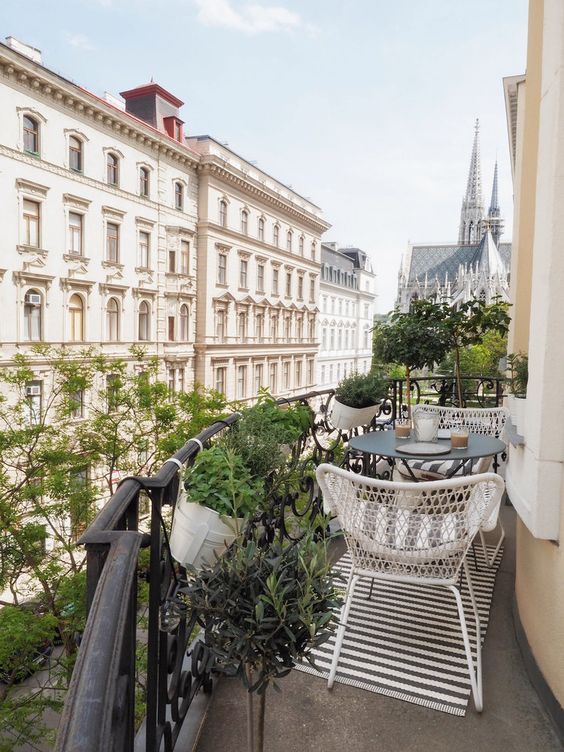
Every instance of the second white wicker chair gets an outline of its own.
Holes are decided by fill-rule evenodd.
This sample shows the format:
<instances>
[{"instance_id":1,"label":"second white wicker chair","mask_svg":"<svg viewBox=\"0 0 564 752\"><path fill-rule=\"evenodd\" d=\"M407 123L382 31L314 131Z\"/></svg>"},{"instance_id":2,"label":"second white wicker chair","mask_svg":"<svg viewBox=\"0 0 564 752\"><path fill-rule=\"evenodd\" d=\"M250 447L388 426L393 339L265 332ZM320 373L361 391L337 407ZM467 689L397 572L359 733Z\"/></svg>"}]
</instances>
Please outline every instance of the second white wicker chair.
<instances>
[{"instance_id":1,"label":"second white wicker chair","mask_svg":"<svg viewBox=\"0 0 564 752\"><path fill-rule=\"evenodd\" d=\"M480 621L466 556L473 540L483 523L500 503L504 488L503 478L490 473L430 482L408 483L377 480L356 474L328 464L317 467L316 475L324 500L338 517L352 561L328 682L329 689L333 685L355 587L360 577L446 587L453 593L457 605L474 703L478 713L483 709ZM465 572L476 625L476 663L474 663L458 581L461 567Z\"/></svg>"}]
</instances>

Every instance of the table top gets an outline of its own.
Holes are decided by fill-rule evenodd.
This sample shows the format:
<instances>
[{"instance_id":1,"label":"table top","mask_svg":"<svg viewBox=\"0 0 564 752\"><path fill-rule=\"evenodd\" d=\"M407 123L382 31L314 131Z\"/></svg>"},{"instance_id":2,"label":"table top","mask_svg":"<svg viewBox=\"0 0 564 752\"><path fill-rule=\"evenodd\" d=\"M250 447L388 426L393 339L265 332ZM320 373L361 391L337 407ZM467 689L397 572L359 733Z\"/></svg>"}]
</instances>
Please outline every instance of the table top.
<instances>
[{"instance_id":1,"label":"table top","mask_svg":"<svg viewBox=\"0 0 564 752\"><path fill-rule=\"evenodd\" d=\"M348 442L350 447L358 451L386 457L406 459L424 459L432 461L436 461L442 458L464 460L501 454L506 448L505 443L498 438L473 433L469 433L468 447L463 449L453 448L443 454L415 454L398 451L398 447L407 443L414 443L413 439L396 438L394 430L380 430L353 437ZM450 447L450 439L440 439L437 444L444 445L445 449Z\"/></svg>"}]
</instances>

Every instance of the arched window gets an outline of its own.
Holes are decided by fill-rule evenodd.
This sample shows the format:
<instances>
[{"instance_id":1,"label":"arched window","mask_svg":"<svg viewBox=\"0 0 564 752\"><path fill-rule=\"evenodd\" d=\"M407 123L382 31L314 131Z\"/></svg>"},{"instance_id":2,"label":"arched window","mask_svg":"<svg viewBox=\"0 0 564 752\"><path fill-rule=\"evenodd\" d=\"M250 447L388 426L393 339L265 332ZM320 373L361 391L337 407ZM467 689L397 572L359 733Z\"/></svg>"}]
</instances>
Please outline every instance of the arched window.
<instances>
[{"instance_id":1,"label":"arched window","mask_svg":"<svg viewBox=\"0 0 564 752\"><path fill-rule=\"evenodd\" d=\"M146 301L142 301L139 306L138 317L138 339L141 341L148 341L150 338L150 304Z\"/></svg>"},{"instance_id":2,"label":"arched window","mask_svg":"<svg viewBox=\"0 0 564 752\"><path fill-rule=\"evenodd\" d=\"M69 136L69 168L74 171L79 172L83 172L83 144L81 140L74 136Z\"/></svg>"},{"instance_id":3,"label":"arched window","mask_svg":"<svg viewBox=\"0 0 564 752\"><path fill-rule=\"evenodd\" d=\"M70 297L69 304L69 339L73 342L80 342L84 341L84 305L82 297L78 294L74 294Z\"/></svg>"},{"instance_id":4,"label":"arched window","mask_svg":"<svg viewBox=\"0 0 564 752\"><path fill-rule=\"evenodd\" d=\"M27 341L42 341L42 315L43 299L41 294L37 290L33 289L27 292L24 299L24 336Z\"/></svg>"},{"instance_id":5,"label":"arched window","mask_svg":"<svg viewBox=\"0 0 564 752\"><path fill-rule=\"evenodd\" d=\"M185 342L189 341L189 309L187 305L183 304L180 308L180 340Z\"/></svg>"},{"instance_id":6,"label":"arched window","mask_svg":"<svg viewBox=\"0 0 564 752\"><path fill-rule=\"evenodd\" d=\"M277 246L278 248L279 242L279 227L278 225L274 225L273 232L273 245Z\"/></svg>"},{"instance_id":7,"label":"arched window","mask_svg":"<svg viewBox=\"0 0 564 752\"><path fill-rule=\"evenodd\" d=\"M302 236L300 236L299 241L299 252L303 257L304 251L304 237Z\"/></svg>"},{"instance_id":8,"label":"arched window","mask_svg":"<svg viewBox=\"0 0 564 752\"><path fill-rule=\"evenodd\" d=\"M110 152L108 152L106 157L107 179L107 184L118 186L119 184L119 159L117 155Z\"/></svg>"},{"instance_id":9,"label":"arched window","mask_svg":"<svg viewBox=\"0 0 564 752\"><path fill-rule=\"evenodd\" d=\"M258 223L258 239L259 241L264 242L264 237L265 221L263 218L259 218Z\"/></svg>"},{"instance_id":10,"label":"arched window","mask_svg":"<svg viewBox=\"0 0 564 752\"><path fill-rule=\"evenodd\" d=\"M249 234L248 233L248 213L245 209L241 213L241 233L245 235Z\"/></svg>"},{"instance_id":11,"label":"arched window","mask_svg":"<svg viewBox=\"0 0 564 752\"><path fill-rule=\"evenodd\" d=\"M119 303L117 299L112 297L108 300L106 311L106 324L107 340L111 342L115 342L119 341L120 333L120 318Z\"/></svg>"},{"instance_id":12,"label":"arched window","mask_svg":"<svg viewBox=\"0 0 564 752\"><path fill-rule=\"evenodd\" d=\"M149 197L150 189L150 173L149 169L145 167L141 167L139 171L139 190L140 196L145 197Z\"/></svg>"},{"instance_id":13,"label":"arched window","mask_svg":"<svg viewBox=\"0 0 564 752\"><path fill-rule=\"evenodd\" d=\"M227 203L224 199L219 202L219 224L223 227L227 227Z\"/></svg>"},{"instance_id":14,"label":"arched window","mask_svg":"<svg viewBox=\"0 0 564 752\"><path fill-rule=\"evenodd\" d=\"M39 154L40 144L39 140L40 134L40 129L39 122L31 116L25 115L23 118L23 137L24 151L33 154Z\"/></svg>"},{"instance_id":15,"label":"arched window","mask_svg":"<svg viewBox=\"0 0 564 752\"><path fill-rule=\"evenodd\" d=\"M293 237L292 231L288 229L287 235L286 246L286 250L290 252L292 252Z\"/></svg>"},{"instance_id":16,"label":"arched window","mask_svg":"<svg viewBox=\"0 0 564 752\"><path fill-rule=\"evenodd\" d=\"M174 184L175 206L176 209L182 211L184 207L184 186L178 181Z\"/></svg>"}]
</instances>

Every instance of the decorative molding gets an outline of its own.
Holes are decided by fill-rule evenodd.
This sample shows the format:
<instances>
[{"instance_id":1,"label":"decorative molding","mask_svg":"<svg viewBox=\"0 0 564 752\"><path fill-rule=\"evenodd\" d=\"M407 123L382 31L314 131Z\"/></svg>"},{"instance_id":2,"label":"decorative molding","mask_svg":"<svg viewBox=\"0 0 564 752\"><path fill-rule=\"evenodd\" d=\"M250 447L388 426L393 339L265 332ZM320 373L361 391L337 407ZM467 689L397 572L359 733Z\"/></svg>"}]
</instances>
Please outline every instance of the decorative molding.
<instances>
[{"instance_id":1,"label":"decorative molding","mask_svg":"<svg viewBox=\"0 0 564 752\"><path fill-rule=\"evenodd\" d=\"M109 154L113 154L117 156L121 159L125 159L125 156L121 150L114 146L109 146L111 147L103 147L102 149L103 153L107 156Z\"/></svg>"},{"instance_id":2,"label":"decorative molding","mask_svg":"<svg viewBox=\"0 0 564 752\"><path fill-rule=\"evenodd\" d=\"M150 298L154 301L158 294L158 290L143 288L132 288L132 295L135 299L144 298Z\"/></svg>"},{"instance_id":3,"label":"decorative molding","mask_svg":"<svg viewBox=\"0 0 564 752\"><path fill-rule=\"evenodd\" d=\"M186 235L192 237L195 235L195 229L188 228L183 226L175 225L166 225L165 228L167 234L174 235Z\"/></svg>"},{"instance_id":4,"label":"decorative molding","mask_svg":"<svg viewBox=\"0 0 564 752\"><path fill-rule=\"evenodd\" d=\"M88 136L81 131L75 128L65 128L64 131L65 136L68 137L75 136L80 140L86 143L90 140Z\"/></svg>"},{"instance_id":5,"label":"decorative molding","mask_svg":"<svg viewBox=\"0 0 564 752\"><path fill-rule=\"evenodd\" d=\"M83 198L66 192L63 196L63 201L65 205L80 209L86 211L92 202L88 199Z\"/></svg>"},{"instance_id":6,"label":"decorative molding","mask_svg":"<svg viewBox=\"0 0 564 752\"><path fill-rule=\"evenodd\" d=\"M217 250L223 253L228 253L232 250L233 246L227 245L216 241L215 246Z\"/></svg>"},{"instance_id":7,"label":"decorative molding","mask_svg":"<svg viewBox=\"0 0 564 752\"><path fill-rule=\"evenodd\" d=\"M20 286L27 284L32 284L44 287L48 292L54 279L55 276L36 273L25 270L12 273L13 279L16 284Z\"/></svg>"},{"instance_id":8,"label":"decorative molding","mask_svg":"<svg viewBox=\"0 0 564 752\"><path fill-rule=\"evenodd\" d=\"M35 197L46 198L49 187L41 185L25 179L21 178L16 178L16 186L17 190L21 191L34 196Z\"/></svg>"},{"instance_id":9,"label":"decorative molding","mask_svg":"<svg viewBox=\"0 0 564 752\"><path fill-rule=\"evenodd\" d=\"M242 249L238 249L237 252L238 256L243 260L247 260L251 257L251 253Z\"/></svg>"},{"instance_id":10,"label":"decorative molding","mask_svg":"<svg viewBox=\"0 0 564 752\"><path fill-rule=\"evenodd\" d=\"M96 283L95 281L85 280L80 280L68 277L69 278L60 278L60 283L61 289L67 291L75 289L85 290L89 293Z\"/></svg>"},{"instance_id":11,"label":"decorative molding","mask_svg":"<svg viewBox=\"0 0 564 752\"><path fill-rule=\"evenodd\" d=\"M118 295L123 298L129 288L127 285L122 285L110 282L102 283L98 283L100 292L107 295Z\"/></svg>"},{"instance_id":12,"label":"decorative molding","mask_svg":"<svg viewBox=\"0 0 564 752\"><path fill-rule=\"evenodd\" d=\"M107 206L102 206L102 214L106 217L108 217L122 221L125 216L127 212Z\"/></svg>"},{"instance_id":13,"label":"decorative molding","mask_svg":"<svg viewBox=\"0 0 564 752\"><path fill-rule=\"evenodd\" d=\"M63 258L69 265L68 275L73 278L75 274L87 274L90 259L82 256L79 256L75 254L66 253L63 254Z\"/></svg>"},{"instance_id":14,"label":"decorative molding","mask_svg":"<svg viewBox=\"0 0 564 752\"><path fill-rule=\"evenodd\" d=\"M26 106L17 106L16 109L17 113L24 116L28 114L41 121L41 123L46 124L48 119L40 112L36 109L32 107Z\"/></svg>"},{"instance_id":15,"label":"decorative molding","mask_svg":"<svg viewBox=\"0 0 564 752\"><path fill-rule=\"evenodd\" d=\"M138 227L142 227L151 230L155 226L156 222L139 216L135 216L135 222Z\"/></svg>"}]
</instances>

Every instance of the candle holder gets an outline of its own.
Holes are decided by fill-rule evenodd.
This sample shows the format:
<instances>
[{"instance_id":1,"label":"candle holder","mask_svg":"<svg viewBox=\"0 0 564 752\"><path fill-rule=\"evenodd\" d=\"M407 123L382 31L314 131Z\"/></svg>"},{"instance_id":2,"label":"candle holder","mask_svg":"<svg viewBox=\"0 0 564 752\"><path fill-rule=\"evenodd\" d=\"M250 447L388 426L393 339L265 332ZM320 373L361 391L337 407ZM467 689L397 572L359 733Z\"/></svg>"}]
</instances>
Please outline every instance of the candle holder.
<instances>
[{"instance_id":1,"label":"candle holder","mask_svg":"<svg viewBox=\"0 0 564 752\"><path fill-rule=\"evenodd\" d=\"M396 419L395 422L395 427L394 427L396 439L405 439L409 438L411 431L411 421L408 419Z\"/></svg>"},{"instance_id":2,"label":"candle holder","mask_svg":"<svg viewBox=\"0 0 564 752\"><path fill-rule=\"evenodd\" d=\"M438 431L440 419L439 414L422 410L417 410L413 416L415 439L419 442L436 442L438 439Z\"/></svg>"}]
</instances>

